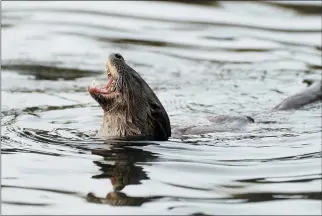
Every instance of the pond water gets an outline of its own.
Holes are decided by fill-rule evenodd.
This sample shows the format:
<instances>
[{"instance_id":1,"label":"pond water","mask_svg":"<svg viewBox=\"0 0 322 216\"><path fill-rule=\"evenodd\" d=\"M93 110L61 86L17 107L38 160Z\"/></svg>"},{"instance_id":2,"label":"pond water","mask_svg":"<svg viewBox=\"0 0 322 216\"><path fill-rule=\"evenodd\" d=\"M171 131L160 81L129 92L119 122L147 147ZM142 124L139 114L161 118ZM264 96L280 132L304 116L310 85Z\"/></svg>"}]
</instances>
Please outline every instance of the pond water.
<instances>
[{"instance_id":1,"label":"pond water","mask_svg":"<svg viewBox=\"0 0 322 216\"><path fill-rule=\"evenodd\" d=\"M322 65L321 58L321 2L274 2L202 2L198 4L185 2L131 1L69 2L7 1L2 3L1 44L1 208L3 214L185 214L321 214L321 102L296 110L274 112L270 110L286 97L307 87L302 81L306 78L320 78ZM105 62L110 52L120 52L131 66L139 72L155 92L168 112L172 124L185 125L203 122L206 116L225 114L238 114L249 115L255 119L255 123L241 131L221 131L209 134L172 138L165 142L111 142L93 139L102 122L102 110L87 92L87 86L94 80L106 81L104 73Z\"/></svg>"}]
</instances>

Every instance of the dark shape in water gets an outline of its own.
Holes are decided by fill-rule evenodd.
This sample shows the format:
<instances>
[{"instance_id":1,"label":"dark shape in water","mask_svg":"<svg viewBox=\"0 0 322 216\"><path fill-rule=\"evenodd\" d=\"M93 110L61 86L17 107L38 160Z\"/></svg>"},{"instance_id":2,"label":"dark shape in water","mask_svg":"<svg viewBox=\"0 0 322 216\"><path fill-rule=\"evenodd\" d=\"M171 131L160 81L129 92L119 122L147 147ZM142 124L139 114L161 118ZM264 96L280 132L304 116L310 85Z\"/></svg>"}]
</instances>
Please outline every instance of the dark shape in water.
<instances>
[{"instance_id":1,"label":"dark shape in water","mask_svg":"<svg viewBox=\"0 0 322 216\"><path fill-rule=\"evenodd\" d=\"M302 82L308 83L309 87L305 89L300 92L295 94L288 97L274 108L274 110L282 110L297 109L303 106L317 101L322 100L322 81L317 81L306 79Z\"/></svg>"},{"instance_id":2,"label":"dark shape in water","mask_svg":"<svg viewBox=\"0 0 322 216\"><path fill-rule=\"evenodd\" d=\"M34 75L36 79L43 80L56 80L61 79L68 80L72 80L83 77L89 76L93 76L93 75L98 73L98 71L94 71L84 70L72 68L64 68L60 67L43 65L35 64L2 64L1 68L6 70L18 72L20 73Z\"/></svg>"}]
</instances>

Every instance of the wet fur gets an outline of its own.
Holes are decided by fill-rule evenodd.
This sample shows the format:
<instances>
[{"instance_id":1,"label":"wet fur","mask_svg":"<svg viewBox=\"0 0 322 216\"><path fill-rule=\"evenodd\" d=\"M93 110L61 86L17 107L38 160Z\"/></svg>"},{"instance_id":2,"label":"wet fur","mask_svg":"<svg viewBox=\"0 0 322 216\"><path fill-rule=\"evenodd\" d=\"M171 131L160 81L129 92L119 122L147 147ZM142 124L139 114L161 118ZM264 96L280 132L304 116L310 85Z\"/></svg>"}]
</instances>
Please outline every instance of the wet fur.
<instances>
[{"instance_id":1,"label":"wet fur","mask_svg":"<svg viewBox=\"0 0 322 216\"><path fill-rule=\"evenodd\" d=\"M104 115L103 124L97 135L100 137L108 137L113 138L133 136L146 136L153 137L153 140L167 140L171 135L171 127L169 118L162 104L152 90L139 74L122 60L115 58L112 53L109 58L109 67L113 69L114 74L112 73L116 81L116 89L121 93L117 97L109 99L105 98L98 99L100 96L90 93L100 104L104 111Z\"/></svg>"}]
</instances>

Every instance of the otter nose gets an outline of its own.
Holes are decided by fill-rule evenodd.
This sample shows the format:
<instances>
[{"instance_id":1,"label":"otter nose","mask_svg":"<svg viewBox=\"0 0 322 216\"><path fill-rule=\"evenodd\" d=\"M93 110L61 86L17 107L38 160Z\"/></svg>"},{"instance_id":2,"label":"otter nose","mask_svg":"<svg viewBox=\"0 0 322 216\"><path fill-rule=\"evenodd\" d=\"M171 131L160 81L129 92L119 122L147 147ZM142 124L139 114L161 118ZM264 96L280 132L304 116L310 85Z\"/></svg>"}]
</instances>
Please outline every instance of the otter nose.
<instances>
[{"instance_id":1,"label":"otter nose","mask_svg":"<svg viewBox=\"0 0 322 216\"><path fill-rule=\"evenodd\" d=\"M119 53L115 53L114 56L115 58L119 59L123 59L123 58Z\"/></svg>"},{"instance_id":2,"label":"otter nose","mask_svg":"<svg viewBox=\"0 0 322 216\"><path fill-rule=\"evenodd\" d=\"M110 53L109 58L108 56L109 61L113 61L113 59L116 60L124 60L124 59L121 54L117 53Z\"/></svg>"}]
</instances>

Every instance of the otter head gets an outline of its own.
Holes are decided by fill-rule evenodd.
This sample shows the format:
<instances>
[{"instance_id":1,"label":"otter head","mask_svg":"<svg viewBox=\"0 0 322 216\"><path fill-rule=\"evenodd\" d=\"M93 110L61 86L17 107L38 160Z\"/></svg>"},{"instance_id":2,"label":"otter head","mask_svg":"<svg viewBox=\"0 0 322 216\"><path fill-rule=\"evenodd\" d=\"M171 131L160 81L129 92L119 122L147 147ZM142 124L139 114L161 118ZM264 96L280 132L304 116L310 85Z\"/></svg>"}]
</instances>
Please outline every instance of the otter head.
<instances>
[{"instance_id":1,"label":"otter head","mask_svg":"<svg viewBox=\"0 0 322 216\"><path fill-rule=\"evenodd\" d=\"M108 80L106 85L101 86L95 83L88 87L88 90L90 94L98 103L102 108L104 112L104 117L103 124L98 134L101 137L123 138L136 137L149 137L149 140L167 140L171 135L171 131L169 118L162 104L149 86L137 72L128 65L126 63L123 57L119 53L114 53L109 55L106 65L106 69Z\"/></svg>"}]
</instances>

